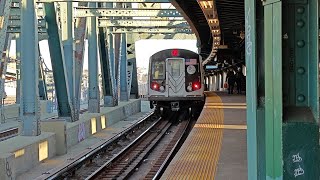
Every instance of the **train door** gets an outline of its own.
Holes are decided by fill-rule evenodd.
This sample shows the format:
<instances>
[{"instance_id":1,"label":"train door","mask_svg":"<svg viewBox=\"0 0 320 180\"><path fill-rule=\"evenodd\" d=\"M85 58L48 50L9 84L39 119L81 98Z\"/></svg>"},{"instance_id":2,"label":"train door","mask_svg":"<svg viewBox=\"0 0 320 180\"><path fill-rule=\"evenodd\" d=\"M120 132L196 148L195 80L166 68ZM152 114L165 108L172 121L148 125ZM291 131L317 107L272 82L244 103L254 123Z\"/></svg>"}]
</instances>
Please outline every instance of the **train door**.
<instances>
[{"instance_id":1,"label":"train door","mask_svg":"<svg viewBox=\"0 0 320 180\"><path fill-rule=\"evenodd\" d=\"M166 84L167 85L166 89L168 89L167 94L168 92L168 97L183 96L185 95L185 62L183 58L169 58L167 59L166 60L166 75L167 79Z\"/></svg>"}]
</instances>

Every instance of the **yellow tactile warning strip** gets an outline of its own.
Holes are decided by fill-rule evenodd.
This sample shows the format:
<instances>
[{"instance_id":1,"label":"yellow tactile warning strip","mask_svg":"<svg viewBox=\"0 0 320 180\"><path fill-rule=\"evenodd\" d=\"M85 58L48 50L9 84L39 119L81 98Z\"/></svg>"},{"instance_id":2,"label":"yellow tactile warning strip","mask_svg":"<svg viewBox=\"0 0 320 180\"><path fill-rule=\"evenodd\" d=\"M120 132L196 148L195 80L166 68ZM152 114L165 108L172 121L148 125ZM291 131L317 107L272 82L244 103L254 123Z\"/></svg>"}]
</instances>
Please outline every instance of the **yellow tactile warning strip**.
<instances>
[{"instance_id":1,"label":"yellow tactile warning strip","mask_svg":"<svg viewBox=\"0 0 320 180\"><path fill-rule=\"evenodd\" d=\"M245 125L231 125L215 124L195 124L194 128L195 127L200 128L206 128L221 129L227 129L242 130L246 130L247 128L247 126Z\"/></svg>"},{"instance_id":2,"label":"yellow tactile warning strip","mask_svg":"<svg viewBox=\"0 0 320 180\"><path fill-rule=\"evenodd\" d=\"M171 172L168 174L167 179L214 179L220 154L223 132L223 127L222 129L224 117L223 109L219 108L215 108L211 109L204 107L204 108L197 122L189 136L186 140L184 144L181 149L181 153L177 161L173 162L172 167L170 164ZM222 103L220 97L213 93L209 93L206 99L206 103Z\"/></svg>"}]
</instances>

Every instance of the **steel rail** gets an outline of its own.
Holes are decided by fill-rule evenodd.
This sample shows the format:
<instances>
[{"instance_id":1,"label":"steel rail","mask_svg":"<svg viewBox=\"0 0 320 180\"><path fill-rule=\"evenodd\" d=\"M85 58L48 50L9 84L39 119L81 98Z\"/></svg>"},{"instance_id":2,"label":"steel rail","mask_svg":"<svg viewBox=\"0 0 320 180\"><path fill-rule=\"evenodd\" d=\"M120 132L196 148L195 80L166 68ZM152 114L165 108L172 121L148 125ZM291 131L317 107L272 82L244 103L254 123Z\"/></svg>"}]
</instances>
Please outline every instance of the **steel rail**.
<instances>
[{"instance_id":1,"label":"steel rail","mask_svg":"<svg viewBox=\"0 0 320 180\"><path fill-rule=\"evenodd\" d=\"M89 160L103 149L114 142L115 141L119 139L124 135L125 135L133 128L140 125L140 124L153 115L153 111L151 111L144 117L121 132L117 134L108 140L107 140L97 147L84 154L84 155L80 157L75 159L62 167L58 167L54 169L53 169L39 177L36 179L46 179L50 180L61 177L62 176L67 172L74 171L73 168L83 164L88 160ZM157 119L160 120L161 118Z\"/></svg>"}]
</instances>

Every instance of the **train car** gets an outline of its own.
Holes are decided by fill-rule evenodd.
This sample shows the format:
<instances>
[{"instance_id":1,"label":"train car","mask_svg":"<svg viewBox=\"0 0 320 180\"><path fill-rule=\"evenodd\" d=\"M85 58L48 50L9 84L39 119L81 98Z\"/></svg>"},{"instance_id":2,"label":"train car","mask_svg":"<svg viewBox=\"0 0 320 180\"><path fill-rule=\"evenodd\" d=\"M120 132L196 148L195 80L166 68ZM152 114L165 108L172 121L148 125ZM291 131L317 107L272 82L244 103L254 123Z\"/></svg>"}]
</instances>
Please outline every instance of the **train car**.
<instances>
[{"instance_id":1,"label":"train car","mask_svg":"<svg viewBox=\"0 0 320 180\"><path fill-rule=\"evenodd\" d=\"M189 109L194 108L204 103L204 80L203 75L204 73L202 65L202 60L200 55L191 51L183 49L166 49L151 55L149 63L149 75L148 80L149 84L148 89L148 99L150 102L150 106L152 109L155 105L157 110L165 110L178 111L182 109Z\"/></svg>"}]
</instances>

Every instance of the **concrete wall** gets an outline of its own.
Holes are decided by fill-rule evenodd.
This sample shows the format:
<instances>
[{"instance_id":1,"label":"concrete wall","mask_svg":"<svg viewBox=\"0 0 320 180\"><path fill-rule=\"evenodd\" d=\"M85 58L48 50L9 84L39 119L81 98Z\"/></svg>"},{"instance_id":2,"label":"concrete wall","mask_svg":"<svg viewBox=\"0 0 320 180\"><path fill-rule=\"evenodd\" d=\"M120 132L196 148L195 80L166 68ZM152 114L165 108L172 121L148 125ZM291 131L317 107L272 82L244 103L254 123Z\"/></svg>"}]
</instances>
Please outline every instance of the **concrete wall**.
<instances>
[{"instance_id":1,"label":"concrete wall","mask_svg":"<svg viewBox=\"0 0 320 180\"><path fill-rule=\"evenodd\" d=\"M0 179L2 180L2 177L7 178L3 175L7 174L7 168L2 168L5 162L9 162L11 170L13 174L12 176L14 180L16 175L20 174L29 170L40 163L39 158L39 145L41 142L48 141L48 158L54 157L56 154L56 139L54 133L48 133L44 132L39 136L19 136L0 142L0 155L2 155L0 158ZM15 157L14 153L19 150L25 151L20 155L22 156Z\"/></svg>"},{"instance_id":2,"label":"concrete wall","mask_svg":"<svg viewBox=\"0 0 320 180\"><path fill-rule=\"evenodd\" d=\"M19 119L19 109L20 105L18 104L14 104L12 105L4 106L3 111L6 122L11 121L15 121ZM42 100L40 102L40 112L41 116L45 115L49 113L51 113L48 108L47 106L51 104L49 103L51 102Z\"/></svg>"},{"instance_id":3,"label":"concrete wall","mask_svg":"<svg viewBox=\"0 0 320 180\"><path fill-rule=\"evenodd\" d=\"M139 99L130 99L129 102L124 103L122 102L119 103L119 106L115 107L105 107L101 108L100 113L86 113L81 116L79 121L71 123L67 123L67 130L66 134L67 142L67 146L68 148L79 143L81 141L92 135L91 122L95 119L97 132L101 131L102 130L101 123L101 116L104 120L105 118L106 126L107 127L124 119L136 113L141 112L141 100Z\"/></svg>"}]
</instances>

